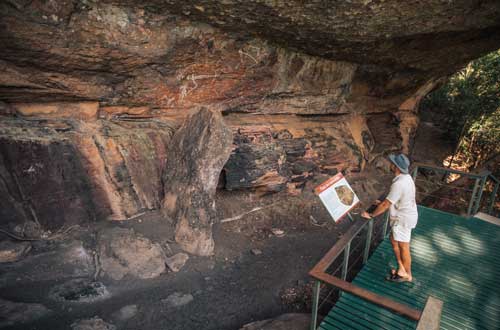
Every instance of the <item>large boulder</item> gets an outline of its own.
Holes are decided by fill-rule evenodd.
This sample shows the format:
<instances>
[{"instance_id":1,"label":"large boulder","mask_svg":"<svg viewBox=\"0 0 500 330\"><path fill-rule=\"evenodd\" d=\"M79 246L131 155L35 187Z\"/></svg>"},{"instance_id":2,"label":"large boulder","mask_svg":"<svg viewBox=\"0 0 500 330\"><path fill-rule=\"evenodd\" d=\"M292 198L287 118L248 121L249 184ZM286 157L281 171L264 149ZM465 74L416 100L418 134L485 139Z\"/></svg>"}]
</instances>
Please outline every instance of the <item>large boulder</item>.
<instances>
[{"instance_id":1,"label":"large boulder","mask_svg":"<svg viewBox=\"0 0 500 330\"><path fill-rule=\"evenodd\" d=\"M115 280L120 280L127 275L137 278L145 279L157 277L166 270L164 251L159 244L151 242L148 238L136 233L131 229L114 227L101 231L98 236L98 244L100 264L104 274Z\"/></svg>"},{"instance_id":2,"label":"large boulder","mask_svg":"<svg viewBox=\"0 0 500 330\"><path fill-rule=\"evenodd\" d=\"M163 179L165 195L163 203L163 209L168 216L176 222L175 239L185 251L193 254L205 256L213 254L214 250L214 242L212 236L212 227L215 217L215 202L214 198L220 173L232 150L232 131L226 126L220 113L203 108L188 118L173 136L167 155L167 160Z\"/></svg>"}]
</instances>

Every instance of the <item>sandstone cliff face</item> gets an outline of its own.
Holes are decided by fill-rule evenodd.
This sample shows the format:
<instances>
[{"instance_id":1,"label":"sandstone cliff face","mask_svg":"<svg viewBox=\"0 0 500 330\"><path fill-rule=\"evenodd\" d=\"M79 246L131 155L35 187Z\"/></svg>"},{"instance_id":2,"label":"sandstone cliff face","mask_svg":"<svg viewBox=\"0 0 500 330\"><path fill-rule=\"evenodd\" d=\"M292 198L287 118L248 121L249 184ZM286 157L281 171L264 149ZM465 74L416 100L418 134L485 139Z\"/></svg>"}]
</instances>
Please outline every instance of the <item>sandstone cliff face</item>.
<instances>
[{"instance_id":1,"label":"sandstone cliff face","mask_svg":"<svg viewBox=\"0 0 500 330\"><path fill-rule=\"evenodd\" d=\"M66 224L81 224L104 218L122 220L148 210L158 209L165 203L164 196L173 189L172 182L186 180L180 187L189 186L193 193L204 180L194 180L195 175L188 166L191 162L202 168L209 165L210 157L218 157L220 152L205 156L208 160L200 159L180 146L172 137L184 119L176 116L157 118L134 114L137 108L112 108L95 106L94 116L88 116L87 103L71 103L14 104L0 122L0 192L6 197L2 201L1 215L6 223L38 222L46 229L56 229ZM370 162L388 152L400 150L404 140L401 131L404 123L390 112L371 115L355 115L299 117L294 115L274 115L228 114L223 119L232 131L233 138L218 147L231 151L229 159L220 165L219 189L254 192L260 195L283 191L295 195L299 194L307 182L319 174L331 175L341 171L347 174L360 172ZM193 131L184 134L189 141L200 137ZM201 152L211 141L207 139L196 145ZM184 210L192 204L185 197ZM173 221L177 222L177 211L171 214Z\"/></svg>"},{"instance_id":2,"label":"sandstone cliff face","mask_svg":"<svg viewBox=\"0 0 500 330\"><path fill-rule=\"evenodd\" d=\"M418 119L415 112L421 99L446 76L471 59L500 46L500 4L496 1L352 1L348 2L212 1L17 1L1 2L0 42L0 191L6 198L0 201L2 222L38 221L48 228L56 228L65 223L80 223L104 218L124 219L146 210L160 208L165 198L164 176L173 135L188 115L203 106L220 112L233 134L232 151L222 171L218 189L256 192L260 195L281 191L299 195L307 181L319 174L358 173L388 152L401 150L409 153Z\"/></svg>"},{"instance_id":3,"label":"sandstone cliff face","mask_svg":"<svg viewBox=\"0 0 500 330\"><path fill-rule=\"evenodd\" d=\"M69 104L53 104L51 108L55 112L48 112L47 105L32 105L30 115L21 118L3 117L0 123L0 190L6 198L2 200L2 218L6 222L24 220L39 222L44 228L55 229L67 223L83 223L106 217L113 219L124 219L142 211L159 208L162 199L161 186L161 175L165 162L165 152L174 128L165 122L111 121L99 120L95 117L86 121L58 117L57 109L67 114L72 109L78 109L81 104ZM77 118L84 115L76 113L72 114Z\"/></svg>"}]
</instances>

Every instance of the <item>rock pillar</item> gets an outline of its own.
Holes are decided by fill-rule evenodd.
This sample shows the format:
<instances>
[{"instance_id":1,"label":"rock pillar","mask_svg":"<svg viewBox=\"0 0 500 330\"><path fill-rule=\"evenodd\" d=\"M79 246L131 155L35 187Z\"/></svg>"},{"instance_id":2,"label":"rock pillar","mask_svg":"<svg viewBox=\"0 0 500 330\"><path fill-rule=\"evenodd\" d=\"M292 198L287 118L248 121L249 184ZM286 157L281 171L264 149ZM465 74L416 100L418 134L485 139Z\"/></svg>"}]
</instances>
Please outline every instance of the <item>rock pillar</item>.
<instances>
[{"instance_id":1,"label":"rock pillar","mask_svg":"<svg viewBox=\"0 0 500 330\"><path fill-rule=\"evenodd\" d=\"M204 108L188 117L173 137L167 155L166 167L163 176L164 189L165 195L162 206L165 214L173 219L176 225L175 238L184 250L190 253L203 256L212 255L214 250L214 242L212 236L212 226L215 216L215 203L214 198L220 173L232 150L232 134L230 128L225 125L221 113Z\"/></svg>"}]
</instances>

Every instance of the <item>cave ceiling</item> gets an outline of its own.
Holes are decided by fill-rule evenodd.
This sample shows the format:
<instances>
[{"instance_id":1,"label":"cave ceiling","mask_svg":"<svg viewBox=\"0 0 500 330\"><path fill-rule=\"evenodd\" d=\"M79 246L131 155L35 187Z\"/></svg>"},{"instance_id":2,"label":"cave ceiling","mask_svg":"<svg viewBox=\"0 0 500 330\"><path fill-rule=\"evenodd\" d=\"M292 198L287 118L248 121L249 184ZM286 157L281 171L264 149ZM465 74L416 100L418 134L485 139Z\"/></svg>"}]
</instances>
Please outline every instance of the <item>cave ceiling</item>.
<instances>
[{"instance_id":1,"label":"cave ceiling","mask_svg":"<svg viewBox=\"0 0 500 330\"><path fill-rule=\"evenodd\" d=\"M415 93L421 96L433 88L439 79L455 72L469 61L500 47L500 2L495 0L483 1L446 1L442 0L386 1L355 0L349 1L221 1L123 0L119 1L63 0L33 1L10 0L1 2L0 37L0 99L7 102L96 100L106 105L149 105L160 108L189 108L196 104L215 105L223 110L250 111L261 109L273 113L352 113L352 103L362 112L376 111L399 107Z\"/></svg>"},{"instance_id":2,"label":"cave ceiling","mask_svg":"<svg viewBox=\"0 0 500 330\"><path fill-rule=\"evenodd\" d=\"M438 64L438 59L444 60L442 55L448 52L450 64L472 58L489 49L498 48L500 37L500 2L494 0L486 1L469 1L418 0L400 1L396 0L310 1L231 1L168 1L145 1L144 7L174 13L198 21L202 21L224 29L262 37L285 47L290 47L312 55L330 59L417 69L436 69L444 63ZM132 6L134 1L128 1Z\"/></svg>"}]
</instances>

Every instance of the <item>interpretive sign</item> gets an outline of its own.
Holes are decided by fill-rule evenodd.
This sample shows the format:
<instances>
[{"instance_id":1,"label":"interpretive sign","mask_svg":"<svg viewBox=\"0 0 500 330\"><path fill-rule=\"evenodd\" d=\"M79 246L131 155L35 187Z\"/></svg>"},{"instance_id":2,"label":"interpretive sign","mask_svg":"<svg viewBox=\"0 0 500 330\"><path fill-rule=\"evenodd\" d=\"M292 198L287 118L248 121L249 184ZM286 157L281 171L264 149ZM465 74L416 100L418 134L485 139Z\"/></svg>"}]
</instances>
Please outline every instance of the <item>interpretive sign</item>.
<instances>
[{"instance_id":1,"label":"interpretive sign","mask_svg":"<svg viewBox=\"0 0 500 330\"><path fill-rule=\"evenodd\" d=\"M315 188L315 192L319 197L336 223L338 221L343 217L353 208L359 203L359 199L354 192L345 178L341 173L339 173L321 184Z\"/></svg>"}]
</instances>

